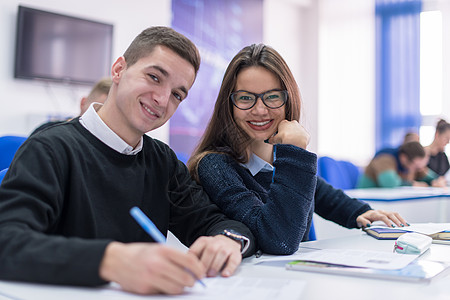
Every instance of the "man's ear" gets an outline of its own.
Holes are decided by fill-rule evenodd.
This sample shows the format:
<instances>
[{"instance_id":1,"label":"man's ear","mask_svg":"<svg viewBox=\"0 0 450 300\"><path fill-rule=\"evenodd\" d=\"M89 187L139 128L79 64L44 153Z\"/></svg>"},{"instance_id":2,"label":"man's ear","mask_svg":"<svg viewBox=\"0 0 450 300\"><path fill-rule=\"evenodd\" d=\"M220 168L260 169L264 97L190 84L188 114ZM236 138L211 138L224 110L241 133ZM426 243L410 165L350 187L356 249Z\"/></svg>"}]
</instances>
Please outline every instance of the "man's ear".
<instances>
[{"instance_id":1,"label":"man's ear","mask_svg":"<svg viewBox=\"0 0 450 300\"><path fill-rule=\"evenodd\" d=\"M117 83L119 82L123 72L126 70L127 66L125 59L122 55L121 57L119 57L113 65L112 68L111 73L113 82Z\"/></svg>"},{"instance_id":2,"label":"man's ear","mask_svg":"<svg viewBox=\"0 0 450 300\"><path fill-rule=\"evenodd\" d=\"M87 110L87 108L85 107L87 103L87 97L82 97L81 101L80 102L80 112L83 112Z\"/></svg>"}]
</instances>

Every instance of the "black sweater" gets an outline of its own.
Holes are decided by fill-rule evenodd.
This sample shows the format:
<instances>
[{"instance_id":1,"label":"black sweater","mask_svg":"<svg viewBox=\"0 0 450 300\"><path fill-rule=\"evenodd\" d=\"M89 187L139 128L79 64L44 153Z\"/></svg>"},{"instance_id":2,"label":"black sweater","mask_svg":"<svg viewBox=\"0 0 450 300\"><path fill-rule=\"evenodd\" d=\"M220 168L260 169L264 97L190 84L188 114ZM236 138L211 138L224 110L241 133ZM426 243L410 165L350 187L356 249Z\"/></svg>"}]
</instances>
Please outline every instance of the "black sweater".
<instances>
[{"instance_id":1,"label":"black sweater","mask_svg":"<svg viewBox=\"0 0 450 300\"><path fill-rule=\"evenodd\" d=\"M214 235L225 229L233 229L250 238L253 246L246 254L251 254L254 250L253 236L245 225L227 218L210 201L203 189L192 180L184 164L178 161L173 151L163 143L144 135L143 150L136 155L123 155L110 148L91 134L76 119L40 132L29 138L18 151L0 188L0 279L40 282L57 284L96 285L104 283L99 276L99 266L107 244L113 240L123 242L153 242L129 214L130 207L139 206L165 235L169 229L188 247L201 235Z\"/></svg>"}]
</instances>

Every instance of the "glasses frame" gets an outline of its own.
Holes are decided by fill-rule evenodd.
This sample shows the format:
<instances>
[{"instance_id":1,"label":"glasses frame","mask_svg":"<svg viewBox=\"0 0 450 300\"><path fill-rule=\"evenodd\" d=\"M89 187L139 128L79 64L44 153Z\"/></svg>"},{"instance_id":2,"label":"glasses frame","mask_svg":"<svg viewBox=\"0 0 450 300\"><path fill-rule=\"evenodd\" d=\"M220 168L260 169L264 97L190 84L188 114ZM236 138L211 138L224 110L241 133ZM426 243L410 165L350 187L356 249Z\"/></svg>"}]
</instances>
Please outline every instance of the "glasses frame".
<instances>
[{"instance_id":1,"label":"glasses frame","mask_svg":"<svg viewBox=\"0 0 450 300\"><path fill-rule=\"evenodd\" d=\"M259 94L243 90L239 90L234 92L230 94L230 98L232 102L235 107L241 110L248 110L252 108L257 104L258 98L260 98L264 105L269 108L272 109L276 109L284 106L288 100L288 92L287 90L273 89ZM240 108L235 102L235 97L233 96L240 92L245 92L247 93L255 96L255 100L253 104L248 108ZM264 95L271 92L272 92L276 91L281 92L285 95L283 103L279 106L275 107L268 106L264 100Z\"/></svg>"}]
</instances>

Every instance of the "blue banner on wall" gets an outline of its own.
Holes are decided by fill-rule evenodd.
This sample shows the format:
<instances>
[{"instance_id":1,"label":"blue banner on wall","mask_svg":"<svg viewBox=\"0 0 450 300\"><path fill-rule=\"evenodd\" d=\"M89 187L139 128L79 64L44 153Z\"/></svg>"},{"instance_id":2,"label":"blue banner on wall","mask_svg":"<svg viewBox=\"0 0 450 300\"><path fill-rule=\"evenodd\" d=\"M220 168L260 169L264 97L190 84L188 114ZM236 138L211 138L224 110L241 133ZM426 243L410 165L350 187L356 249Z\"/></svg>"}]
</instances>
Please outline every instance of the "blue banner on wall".
<instances>
[{"instance_id":1,"label":"blue banner on wall","mask_svg":"<svg viewBox=\"0 0 450 300\"><path fill-rule=\"evenodd\" d=\"M222 80L225 69L235 54L244 47L253 43L261 43L263 34L262 29L262 18L263 0L229 0L225 1L217 0L172 0L172 28L182 33L192 40L198 47L201 55L202 61L196 81L190 91L187 99L181 103L178 109L170 121L170 134L169 143L181 160L186 161L198 143L210 118Z\"/></svg>"}]
</instances>

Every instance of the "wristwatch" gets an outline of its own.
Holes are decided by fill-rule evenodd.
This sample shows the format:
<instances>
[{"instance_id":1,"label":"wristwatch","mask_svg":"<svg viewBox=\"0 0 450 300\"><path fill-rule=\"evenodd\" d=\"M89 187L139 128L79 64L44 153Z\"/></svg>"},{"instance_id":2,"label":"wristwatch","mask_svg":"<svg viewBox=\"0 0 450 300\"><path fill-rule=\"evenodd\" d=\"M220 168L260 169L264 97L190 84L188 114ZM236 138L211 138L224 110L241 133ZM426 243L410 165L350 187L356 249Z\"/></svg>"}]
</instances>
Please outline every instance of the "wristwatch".
<instances>
[{"instance_id":1,"label":"wristwatch","mask_svg":"<svg viewBox=\"0 0 450 300\"><path fill-rule=\"evenodd\" d=\"M250 244L250 240L246 237L235 231L231 229L224 229L220 234L227 236L227 237L236 241L240 243L241 245L241 253L244 253L248 248Z\"/></svg>"}]
</instances>

